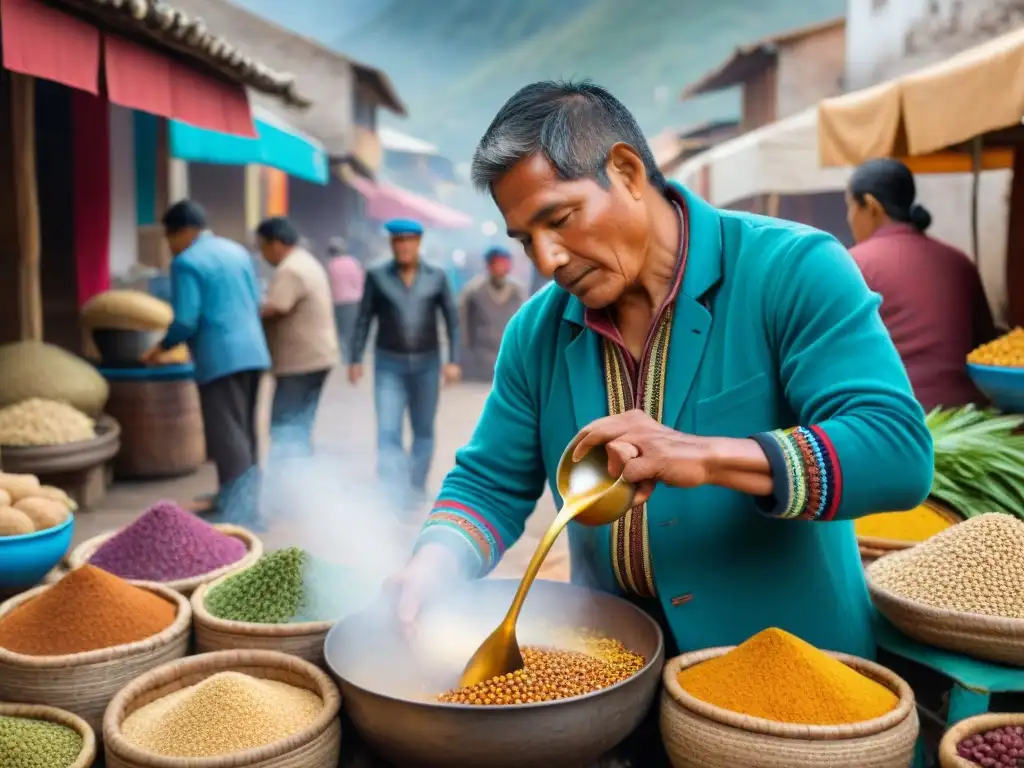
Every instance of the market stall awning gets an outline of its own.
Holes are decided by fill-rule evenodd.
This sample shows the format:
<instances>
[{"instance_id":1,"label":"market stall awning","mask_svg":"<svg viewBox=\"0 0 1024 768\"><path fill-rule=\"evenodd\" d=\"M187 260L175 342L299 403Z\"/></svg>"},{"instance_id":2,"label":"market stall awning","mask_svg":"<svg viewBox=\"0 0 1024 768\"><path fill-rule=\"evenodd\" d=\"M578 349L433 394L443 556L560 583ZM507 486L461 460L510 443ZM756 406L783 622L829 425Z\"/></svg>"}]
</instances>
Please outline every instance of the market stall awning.
<instances>
[{"instance_id":1,"label":"market stall awning","mask_svg":"<svg viewBox=\"0 0 1024 768\"><path fill-rule=\"evenodd\" d=\"M818 161L818 138L817 111L813 108L801 113L726 141L688 160L680 166L673 178L702 195L714 205L724 206L762 194L810 194L844 189L850 173L848 168L821 168Z\"/></svg>"},{"instance_id":2,"label":"market stall awning","mask_svg":"<svg viewBox=\"0 0 1024 768\"><path fill-rule=\"evenodd\" d=\"M928 155L961 144L985 133L1019 125L1024 114L1024 28L963 52L943 62L881 85L822 101L818 107L821 162L824 166L854 165L872 157Z\"/></svg>"},{"instance_id":3,"label":"market stall awning","mask_svg":"<svg viewBox=\"0 0 1024 768\"><path fill-rule=\"evenodd\" d=\"M366 216L377 221L385 221L395 218L412 218L421 222L426 228L463 229L473 226L473 219L466 214L396 186L383 182L376 183L342 165L339 167L339 176L366 199Z\"/></svg>"},{"instance_id":4,"label":"market stall awning","mask_svg":"<svg viewBox=\"0 0 1024 768\"><path fill-rule=\"evenodd\" d=\"M298 130L268 110L256 107L253 111L257 136L250 138L207 130L179 121L171 121L169 131L171 156L187 161L232 165L261 165L275 168L295 177L317 184L326 184L328 179L328 159L321 143Z\"/></svg>"},{"instance_id":5,"label":"market stall awning","mask_svg":"<svg viewBox=\"0 0 1024 768\"><path fill-rule=\"evenodd\" d=\"M71 0L0 0L0 8L4 67L15 72L52 81L98 96L103 82L110 102L212 130L244 136L255 136L246 90L247 86L294 105L307 106L309 101L295 92L294 76L276 72L244 55L220 37L210 33L201 19L193 19L164 3L114 3Z\"/></svg>"},{"instance_id":6,"label":"market stall awning","mask_svg":"<svg viewBox=\"0 0 1024 768\"><path fill-rule=\"evenodd\" d=\"M243 137L252 137L256 135L246 91L241 85L217 79L182 64L161 52L112 35L104 35L104 66L108 97L111 102L124 107L187 123L196 127Z\"/></svg>"}]
</instances>

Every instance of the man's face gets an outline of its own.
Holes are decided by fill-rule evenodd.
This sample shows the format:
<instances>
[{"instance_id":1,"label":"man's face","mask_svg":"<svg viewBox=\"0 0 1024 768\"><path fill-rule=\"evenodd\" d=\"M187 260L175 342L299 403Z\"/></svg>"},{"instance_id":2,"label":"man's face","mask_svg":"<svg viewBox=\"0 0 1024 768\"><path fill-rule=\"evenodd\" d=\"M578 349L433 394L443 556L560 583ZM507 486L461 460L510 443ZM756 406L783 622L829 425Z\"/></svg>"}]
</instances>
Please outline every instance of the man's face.
<instances>
[{"instance_id":1,"label":"man's face","mask_svg":"<svg viewBox=\"0 0 1024 768\"><path fill-rule=\"evenodd\" d=\"M417 235L398 235L391 238L391 245L395 261L400 266L412 266L417 262L420 248L421 237Z\"/></svg>"},{"instance_id":2,"label":"man's face","mask_svg":"<svg viewBox=\"0 0 1024 768\"><path fill-rule=\"evenodd\" d=\"M503 257L491 258L487 265L487 270L492 280L498 283L503 282L508 275L511 269L511 261Z\"/></svg>"},{"instance_id":3,"label":"man's face","mask_svg":"<svg viewBox=\"0 0 1024 768\"><path fill-rule=\"evenodd\" d=\"M522 243L528 256L542 275L551 278L590 308L602 308L614 303L637 278L644 262L651 236L643 193L647 186L642 161L630 150L617 151L614 147L608 167L609 185L605 188L595 179L563 181L541 153L523 159L492 186L493 196L506 221L509 235Z\"/></svg>"},{"instance_id":4,"label":"man's face","mask_svg":"<svg viewBox=\"0 0 1024 768\"><path fill-rule=\"evenodd\" d=\"M257 246L263 258L270 264L274 266L278 265L283 257L281 252L284 246L281 243L267 239L262 236L257 236Z\"/></svg>"},{"instance_id":5,"label":"man's face","mask_svg":"<svg viewBox=\"0 0 1024 768\"><path fill-rule=\"evenodd\" d=\"M189 227L171 232L165 231L165 238L172 254L176 256L189 248L195 240L200 232L195 228Z\"/></svg>"}]
</instances>

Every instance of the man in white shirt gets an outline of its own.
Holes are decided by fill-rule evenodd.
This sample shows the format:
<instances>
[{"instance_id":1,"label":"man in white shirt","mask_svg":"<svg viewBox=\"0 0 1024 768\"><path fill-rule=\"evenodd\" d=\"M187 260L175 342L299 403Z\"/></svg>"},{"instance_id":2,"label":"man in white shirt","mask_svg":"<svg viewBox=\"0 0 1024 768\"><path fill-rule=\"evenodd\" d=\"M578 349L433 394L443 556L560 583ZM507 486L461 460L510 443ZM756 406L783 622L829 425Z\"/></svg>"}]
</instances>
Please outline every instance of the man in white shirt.
<instances>
[{"instance_id":1,"label":"man in white shirt","mask_svg":"<svg viewBox=\"0 0 1024 768\"><path fill-rule=\"evenodd\" d=\"M325 267L312 254L299 246L299 233L285 217L275 217L263 221L256 231L261 254L275 269L261 313L265 321L276 383L271 415L271 441L273 454L279 456L307 456L312 454L312 432L321 395L328 374L338 360L339 351L330 283Z\"/></svg>"}]
</instances>

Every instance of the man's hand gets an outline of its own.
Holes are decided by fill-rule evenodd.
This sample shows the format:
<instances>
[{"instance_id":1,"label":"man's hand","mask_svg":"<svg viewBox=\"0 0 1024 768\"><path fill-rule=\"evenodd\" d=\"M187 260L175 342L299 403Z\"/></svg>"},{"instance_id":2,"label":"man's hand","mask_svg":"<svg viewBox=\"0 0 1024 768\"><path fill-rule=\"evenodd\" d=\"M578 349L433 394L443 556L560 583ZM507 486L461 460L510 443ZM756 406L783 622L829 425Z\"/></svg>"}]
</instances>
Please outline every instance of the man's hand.
<instances>
[{"instance_id":1,"label":"man's hand","mask_svg":"<svg viewBox=\"0 0 1024 768\"><path fill-rule=\"evenodd\" d=\"M432 592L445 583L458 579L462 574L458 560L454 553L446 547L435 543L429 543L420 548L402 571L387 581L385 587L395 602L396 615L405 632L411 635L415 633L416 621L424 601Z\"/></svg>"},{"instance_id":2,"label":"man's hand","mask_svg":"<svg viewBox=\"0 0 1024 768\"><path fill-rule=\"evenodd\" d=\"M363 368L362 364L353 364L349 366L348 373L348 379L351 385L356 386L363 377Z\"/></svg>"},{"instance_id":3,"label":"man's hand","mask_svg":"<svg viewBox=\"0 0 1024 768\"><path fill-rule=\"evenodd\" d=\"M162 345L158 344L144 352L140 359L140 362L146 365L151 365L159 363L165 352Z\"/></svg>"},{"instance_id":4,"label":"man's hand","mask_svg":"<svg viewBox=\"0 0 1024 768\"><path fill-rule=\"evenodd\" d=\"M603 418L593 422L582 430L573 455L574 460L578 461L596 446L604 445L609 457L608 472L615 477L620 476L637 487L635 504L647 501L658 481L677 487L694 487L707 484L710 478L708 445L705 439L679 432L661 424L641 410L632 410L624 413Z\"/></svg>"},{"instance_id":5,"label":"man's hand","mask_svg":"<svg viewBox=\"0 0 1024 768\"><path fill-rule=\"evenodd\" d=\"M444 364L442 371L442 379L445 385L451 385L457 383L461 380L461 367L458 365L453 363Z\"/></svg>"}]
</instances>

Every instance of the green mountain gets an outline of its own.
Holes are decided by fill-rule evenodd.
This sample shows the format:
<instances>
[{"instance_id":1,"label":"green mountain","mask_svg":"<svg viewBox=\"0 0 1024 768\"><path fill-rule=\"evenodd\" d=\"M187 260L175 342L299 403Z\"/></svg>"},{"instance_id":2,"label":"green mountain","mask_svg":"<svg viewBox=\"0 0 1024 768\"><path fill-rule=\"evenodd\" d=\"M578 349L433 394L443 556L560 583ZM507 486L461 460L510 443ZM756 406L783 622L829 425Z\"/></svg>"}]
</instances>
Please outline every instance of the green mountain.
<instances>
[{"instance_id":1,"label":"green mountain","mask_svg":"<svg viewBox=\"0 0 1024 768\"><path fill-rule=\"evenodd\" d=\"M329 41L336 49L386 70L409 105L410 118L397 127L439 145L454 160L468 160L475 143L500 105L519 87L534 80L549 78L587 78L608 87L630 107L650 136L669 126L681 126L714 117L729 117L738 111L737 94L720 94L680 104L678 96L684 86L719 64L735 47L762 37L845 13L846 0L531 0L393 0L371 20L354 31Z\"/></svg>"}]
</instances>

